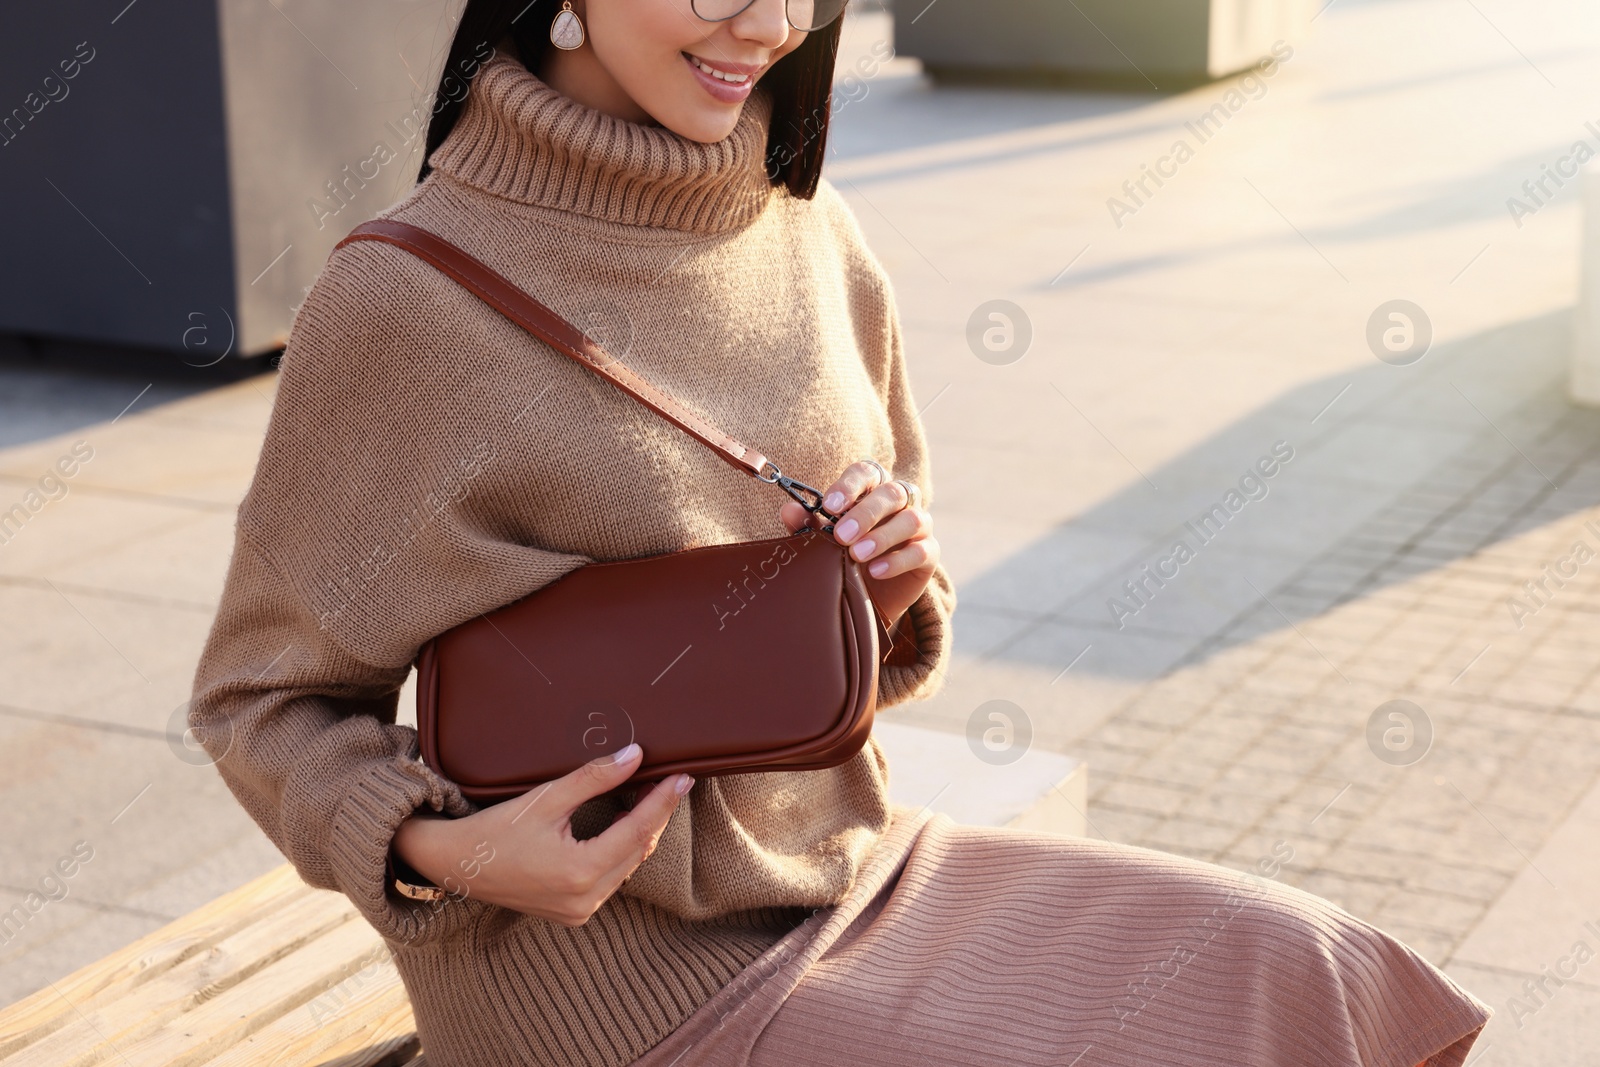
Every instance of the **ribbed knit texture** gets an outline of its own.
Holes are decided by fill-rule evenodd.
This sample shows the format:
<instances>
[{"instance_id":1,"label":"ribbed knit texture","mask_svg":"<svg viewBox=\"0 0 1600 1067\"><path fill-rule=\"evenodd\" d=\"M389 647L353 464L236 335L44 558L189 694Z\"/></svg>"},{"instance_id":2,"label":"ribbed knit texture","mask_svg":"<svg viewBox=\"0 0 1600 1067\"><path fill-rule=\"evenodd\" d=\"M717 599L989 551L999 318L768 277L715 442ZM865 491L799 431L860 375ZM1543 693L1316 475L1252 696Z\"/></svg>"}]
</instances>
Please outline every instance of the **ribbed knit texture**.
<instances>
[{"instance_id":1,"label":"ribbed knit texture","mask_svg":"<svg viewBox=\"0 0 1600 1067\"><path fill-rule=\"evenodd\" d=\"M765 209L774 191L764 169L771 104L765 93L756 93L747 101L741 121L727 139L708 145L687 141L654 128L615 119L552 91L513 60L504 59L486 64L464 106L457 132L429 158L432 165L497 196L530 204L538 204L612 222L706 233L735 231L746 226Z\"/></svg>"},{"instance_id":2,"label":"ribbed knit texture","mask_svg":"<svg viewBox=\"0 0 1600 1067\"><path fill-rule=\"evenodd\" d=\"M1407 947L1317 897L1265 880L1166 854L1113 844L1018 831L957 826L946 817L897 809L893 826L845 900L799 925L634 1067L831 1067L858 1062L889 1067L1152 1067L1460 1067L1489 1011Z\"/></svg>"},{"instance_id":3,"label":"ribbed knit texture","mask_svg":"<svg viewBox=\"0 0 1600 1067\"><path fill-rule=\"evenodd\" d=\"M572 930L469 899L435 909L386 892L383 866L396 826L419 807L465 816L474 806L419 761L415 731L395 724L398 691L420 644L451 626L526 595L587 561L628 558L779 534L780 490L740 474L637 402L533 339L435 269L394 247L361 242L333 254L297 313L257 474L239 513L236 545L217 618L198 669L190 719L235 795L310 884L343 891L392 945L434 1067L503 1064L623 1065L655 1045L813 909L839 901L890 824L885 763L875 742L835 770L702 779L679 807L655 852L586 926ZM434 229L596 335L643 375L809 483L826 486L851 461L870 455L935 498L888 282L843 202L828 185L804 202L767 183L763 155L770 106L758 91L727 140L709 146L606 117L560 97L509 57L486 63L427 180L383 215ZM881 672L880 707L928 695L940 684L955 596L942 568L910 612L920 656ZM614 810L598 800L580 811L579 826L597 830ZM782 649L765 668L784 682Z\"/></svg>"}]
</instances>

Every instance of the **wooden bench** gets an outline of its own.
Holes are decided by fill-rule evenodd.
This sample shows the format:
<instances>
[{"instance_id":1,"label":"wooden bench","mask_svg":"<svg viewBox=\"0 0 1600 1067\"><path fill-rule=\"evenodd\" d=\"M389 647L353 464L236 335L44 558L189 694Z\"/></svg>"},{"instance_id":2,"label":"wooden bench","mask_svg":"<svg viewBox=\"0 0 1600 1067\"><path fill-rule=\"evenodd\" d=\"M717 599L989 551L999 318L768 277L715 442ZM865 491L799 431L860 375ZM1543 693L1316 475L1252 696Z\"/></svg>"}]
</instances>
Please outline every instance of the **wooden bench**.
<instances>
[{"instance_id":1,"label":"wooden bench","mask_svg":"<svg viewBox=\"0 0 1600 1067\"><path fill-rule=\"evenodd\" d=\"M425 1067L408 999L383 941L343 895L306 886L286 864L0 1012L0 1063L7 1067L84 1067L98 1064L143 1067Z\"/></svg>"},{"instance_id":2,"label":"wooden bench","mask_svg":"<svg viewBox=\"0 0 1600 1067\"><path fill-rule=\"evenodd\" d=\"M342 894L307 887L286 864L0 1012L0 1067L425 1067L408 998L383 941ZM881 721L875 729L893 768L891 798L902 805L934 807L963 822L1083 834L1087 774L1082 764L1054 753L1033 751L1008 766L992 766L974 759L963 736Z\"/></svg>"}]
</instances>

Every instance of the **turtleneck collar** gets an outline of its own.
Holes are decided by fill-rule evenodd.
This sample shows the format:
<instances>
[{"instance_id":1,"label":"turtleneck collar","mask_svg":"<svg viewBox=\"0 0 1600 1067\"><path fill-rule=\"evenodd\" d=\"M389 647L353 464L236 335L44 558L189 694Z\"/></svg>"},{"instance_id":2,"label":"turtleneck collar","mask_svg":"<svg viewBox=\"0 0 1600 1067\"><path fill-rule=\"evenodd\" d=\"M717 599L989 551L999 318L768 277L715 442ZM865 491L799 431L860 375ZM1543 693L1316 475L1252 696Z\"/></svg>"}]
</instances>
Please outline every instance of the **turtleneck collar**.
<instances>
[{"instance_id":1,"label":"turtleneck collar","mask_svg":"<svg viewBox=\"0 0 1600 1067\"><path fill-rule=\"evenodd\" d=\"M722 141L703 145L665 129L623 121L578 103L551 88L511 56L503 52L484 64L474 81L458 123L428 159L433 168L500 197L576 213L613 222L700 232L719 232L743 228L761 212L775 192L764 167L771 100L760 88L747 99L733 132Z\"/></svg>"}]
</instances>

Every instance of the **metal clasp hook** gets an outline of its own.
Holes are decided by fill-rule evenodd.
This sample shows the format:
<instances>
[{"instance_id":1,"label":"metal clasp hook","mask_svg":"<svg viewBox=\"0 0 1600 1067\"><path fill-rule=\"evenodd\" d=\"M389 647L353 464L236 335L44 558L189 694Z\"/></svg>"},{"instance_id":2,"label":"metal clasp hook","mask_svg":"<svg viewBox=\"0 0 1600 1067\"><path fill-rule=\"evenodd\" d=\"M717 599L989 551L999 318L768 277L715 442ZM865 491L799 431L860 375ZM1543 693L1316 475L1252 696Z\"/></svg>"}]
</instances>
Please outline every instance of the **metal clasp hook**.
<instances>
[{"instance_id":1,"label":"metal clasp hook","mask_svg":"<svg viewBox=\"0 0 1600 1067\"><path fill-rule=\"evenodd\" d=\"M831 523L838 520L838 516L826 510L822 505L823 495L821 491L799 480L783 474L776 464L770 460L766 460L762 471L756 473L756 477L763 481L778 485L809 513L822 515ZM770 476L765 472L770 469Z\"/></svg>"}]
</instances>

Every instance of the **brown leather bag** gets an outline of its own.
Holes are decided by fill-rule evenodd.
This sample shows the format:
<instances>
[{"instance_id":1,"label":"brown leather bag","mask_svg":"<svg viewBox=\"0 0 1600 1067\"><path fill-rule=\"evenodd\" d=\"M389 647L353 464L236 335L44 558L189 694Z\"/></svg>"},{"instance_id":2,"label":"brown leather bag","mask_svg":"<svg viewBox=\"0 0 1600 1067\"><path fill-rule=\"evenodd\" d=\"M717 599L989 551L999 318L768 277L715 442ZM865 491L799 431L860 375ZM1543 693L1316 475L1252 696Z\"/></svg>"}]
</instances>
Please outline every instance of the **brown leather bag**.
<instances>
[{"instance_id":1,"label":"brown leather bag","mask_svg":"<svg viewBox=\"0 0 1600 1067\"><path fill-rule=\"evenodd\" d=\"M880 663L915 660L911 639L892 642L872 601L859 563L833 538L831 525L762 540L699 547L657 556L585 565L516 602L463 623L429 641L419 652L417 716L421 750L426 763L479 803L505 800L637 740L646 756L634 781L685 772L700 776L772 770L822 769L844 763L862 748L872 728ZM591 369L694 437L736 468L780 487L812 512L832 521L817 490L783 474L775 464L704 421L611 357L589 337L474 257L434 233L394 220L373 220L355 228L338 246L367 239L393 244L434 265L550 347Z\"/></svg>"}]
</instances>

